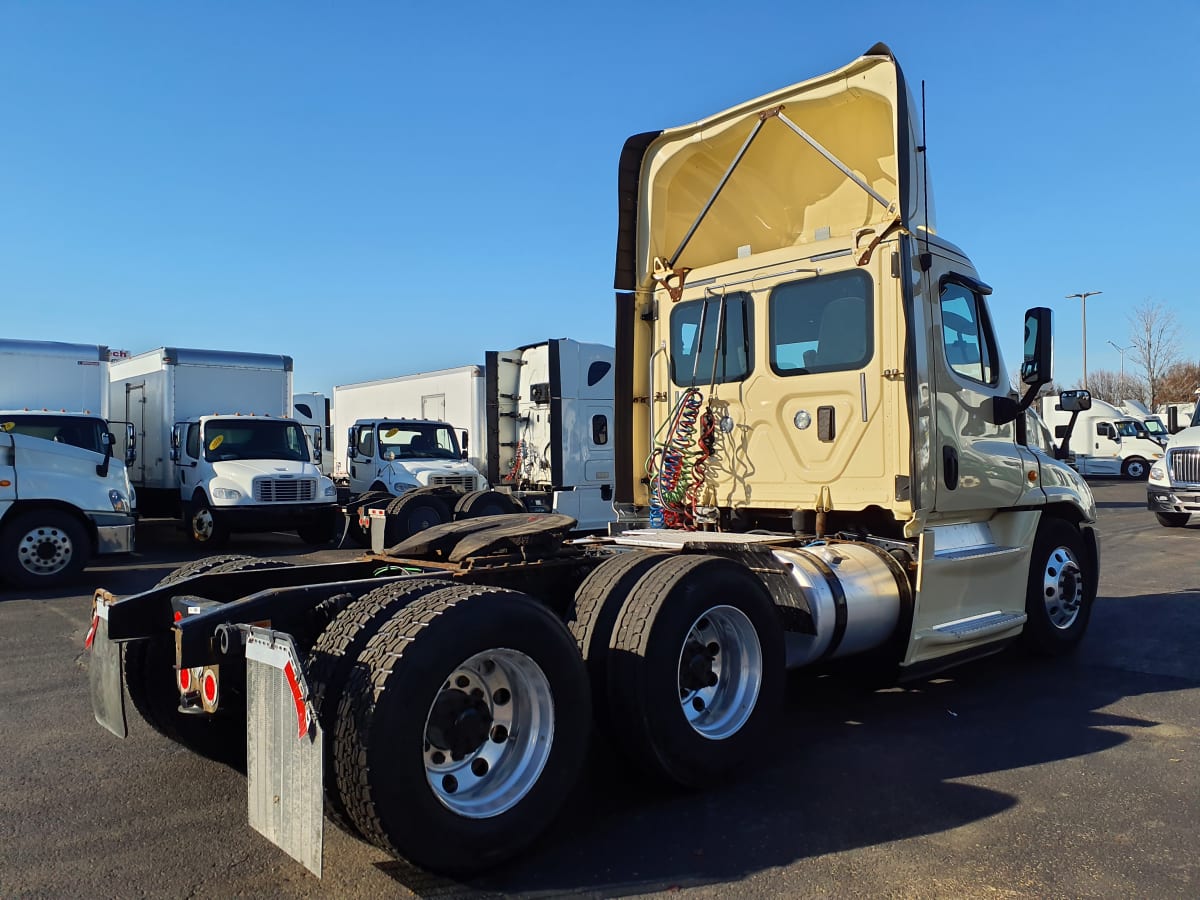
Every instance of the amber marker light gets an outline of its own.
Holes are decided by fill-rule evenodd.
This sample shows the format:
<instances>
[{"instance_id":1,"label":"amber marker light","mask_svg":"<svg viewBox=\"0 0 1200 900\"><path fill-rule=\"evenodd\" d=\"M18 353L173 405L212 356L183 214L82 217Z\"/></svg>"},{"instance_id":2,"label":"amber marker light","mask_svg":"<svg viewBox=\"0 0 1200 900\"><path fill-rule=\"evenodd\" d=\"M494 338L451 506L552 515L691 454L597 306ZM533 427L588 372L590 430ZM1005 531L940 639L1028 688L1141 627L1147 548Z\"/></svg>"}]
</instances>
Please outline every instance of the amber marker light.
<instances>
[{"instance_id":1,"label":"amber marker light","mask_svg":"<svg viewBox=\"0 0 1200 900\"><path fill-rule=\"evenodd\" d=\"M1038 480L1038 474L1036 470L1029 470L1027 475L1029 482L1033 483Z\"/></svg>"}]
</instances>

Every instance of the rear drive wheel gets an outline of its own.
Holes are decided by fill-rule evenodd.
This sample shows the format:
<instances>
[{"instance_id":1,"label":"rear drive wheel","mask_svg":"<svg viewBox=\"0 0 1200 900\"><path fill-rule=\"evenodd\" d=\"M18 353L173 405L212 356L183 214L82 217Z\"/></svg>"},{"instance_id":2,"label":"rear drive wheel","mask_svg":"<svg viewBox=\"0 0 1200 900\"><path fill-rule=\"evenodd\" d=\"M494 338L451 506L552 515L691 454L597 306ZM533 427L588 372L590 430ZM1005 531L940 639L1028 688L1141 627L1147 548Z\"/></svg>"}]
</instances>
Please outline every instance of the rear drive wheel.
<instances>
[{"instance_id":1,"label":"rear drive wheel","mask_svg":"<svg viewBox=\"0 0 1200 900\"><path fill-rule=\"evenodd\" d=\"M589 695L583 666L570 635L554 615L525 594L494 588L458 585L428 594L400 611L367 645L351 675L340 704L335 742L338 785L355 825L370 841L431 871L463 873L496 864L528 847L560 811L582 766L590 723Z\"/></svg>"},{"instance_id":2,"label":"rear drive wheel","mask_svg":"<svg viewBox=\"0 0 1200 900\"><path fill-rule=\"evenodd\" d=\"M338 825L349 831L355 831L349 820L344 803L337 788L333 737L336 725L336 713L350 671L366 644L401 607L435 590L454 585L451 581L427 578L407 579L377 587L343 609L318 637L308 656L306 669L314 710L325 734L325 791L327 812Z\"/></svg>"},{"instance_id":3,"label":"rear drive wheel","mask_svg":"<svg viewBox=\"0 0 1200 900\"><path fill-rule=\"evenodd\" d=\"M1176 528L1186 526L1190 518L1190 514L1184 513L1155 513L1156 518L1160 525L1164 527Z\"/></svg>"},{"instance_id":4,"label":"rear drive wheel","mask_svg":"<svg viewBox=\"0 0 1200 900\"><path fill-rule=\"evenodd\" d=\"M49 587L72 578L84 568L91 555L91 544L85 527L72 516L58 509L34 509L17 515L4 529L0 537L0 552L9 582L24 587Z\"/></svg>"},{"instance_id":5,"label":"rear drive wheel","mask_svg":"<svg viewBox=\"0 0 1200 900\"><path fill-rule=\"evenodd\" d=\"M387 508L387 518L385 530L385 546L390 547L421 531L451 520L451 513L446 503L439 497L433 494L418 494L398 497L391 501Z\"/></svg>"},{"instance_id":6,"label":"rear drive wheel","mask_svg":"<svg viewBox=\"0 0 1200 900\"><path fill-rule=\"evenodd\" d=\"M617 742L635 762L681 785L699 786L724 773L765 746L765 735L782 700L785 680L783 634L772 600L759 579L743 566L725 558L688 555L656 564L637 582L622 609L611 645L609 661L609 704Z\"/></svg>"},{"instance_id":7,"label":"rear drive wheel","mask_svg":"<svg viewBox=\"0 0 1200 900\"><path fill-rule=\"evenodd\" d=\"M244 554L225 554L207 557L189 562L171 572L157 583L155 587L162 587L179 582L187 578L204 573L224 564L240 560L249 560L255 558Z\"/></svg>"},{"instance_id":8,"label":"rear drive wheel","mask_svg":"<svg viewBox=\"0 0 1200 900\"><path fill-rule=\"evenodd\" d=\"M509 494L491 490L472 491L462 496L454 506L453 517L456 520L485 516L525 512L522 504Z\"/></svg>"},{"instance_id":9,"label":"rear drive wheel","mask_svg":"<svg viewBox=\"0 0 1200 900\"><path fill-rule=\"evenodd\" d=\"M229 535L228 529L217 514L213 510L204 494L198 494L193 500L186 514L189 539L195 544L211 547L221 547L227 542Z\"/></svg>"},{"instance_id":10,"label":"rear drive wheel","mask_svg":"<svg viewBox=\"0 0 1200 900\"><path fill-rule=\"evenodd\" d=\"M1136 457L1132 457L1125 460L1122 465L1122 475L1127 478L1136 480L1140 479L1144 479L1148 476L1149 466L1144 459Z\"/></svg>"},{"instance_id":11,"label":"rear drive wheel","mask_svg":"<svg viewBox=\"0 0 1200 900\"><path fill-rule=\"evenodd\" d=\"M587 668L592 692L593 714L600 731L609 733L611 717L608 705L608 662L610 642L621 610L633 587L650 568L667 559L673 558L673 554L642 551L626 551L606 560L590 572L576 592L565 617L567 627L576 641Z\"/></svg>"},{"instance_id":12,"label":"rear drive wheel","mask_svg":"<svg viewBox=\"0 0 1200 900\"><path fill-rule=\"evenodd\" d=\"M1027 620L1021 637L1026 648L1040 655L1053 656L1063 655L1075 649L1086 631L1094 597L1089 587L1097 580L1083 569L1087 562L1080 533L1074 525L1062 519L1046 516L1039 525L1032 552L1027 585L1026 615Z\"/></svg>"}]
</instances>

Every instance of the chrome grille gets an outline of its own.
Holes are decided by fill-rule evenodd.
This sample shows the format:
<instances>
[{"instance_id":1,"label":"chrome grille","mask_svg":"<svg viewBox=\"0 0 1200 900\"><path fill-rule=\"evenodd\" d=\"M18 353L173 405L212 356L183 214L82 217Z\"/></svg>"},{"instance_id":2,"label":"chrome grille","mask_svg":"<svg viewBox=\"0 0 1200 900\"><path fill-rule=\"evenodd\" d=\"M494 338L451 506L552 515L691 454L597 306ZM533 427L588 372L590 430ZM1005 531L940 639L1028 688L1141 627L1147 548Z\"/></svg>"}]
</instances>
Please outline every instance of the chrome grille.
<instances>
[{"instance_id":1,"label":"chrome grille","mask_svg":"<svg viewBox=\"0 0 1200 900\"><path fill-rule=\"evenodd\" d=\"M311 501L315 498L316 484L315 479L287 479L262 477L253 479L253 493L255 501L268 503L277 502L290 502Z\"/></svg>"},{"instance_id":2,"label":"chrome grille","mask_svg":"<svg viewBox=\"0 0 1200 900\"><path fill-rule=\"evenodd\" d=\"M457 488L466 491L474 491L476 488L474 476L469 475L459 476L455 476L436 475L430 477L429 486L448 486Z\"/></svg>"},{"instance_id":3,"label":"chrome grille","mask_svg":"<svg viewBox=\"0 0 1200 900\"><path fill-rule=\"evenodd\" d=\"M1172 482L1179 483L1200 483L1200 449L1194 448L1184 448L1170 451L1168 458L1168 464Z\"/></svg>"}]
</instances>

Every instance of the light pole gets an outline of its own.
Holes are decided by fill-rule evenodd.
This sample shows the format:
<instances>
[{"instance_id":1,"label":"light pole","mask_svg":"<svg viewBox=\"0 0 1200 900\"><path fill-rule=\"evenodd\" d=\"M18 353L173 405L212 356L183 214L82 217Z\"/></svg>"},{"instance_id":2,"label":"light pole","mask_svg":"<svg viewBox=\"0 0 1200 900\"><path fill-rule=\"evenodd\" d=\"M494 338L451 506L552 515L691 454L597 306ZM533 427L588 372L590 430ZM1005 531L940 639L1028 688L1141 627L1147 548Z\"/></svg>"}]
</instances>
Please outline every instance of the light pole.
<instances>
[{"instance_id":1,"label":"light pole","mask_svg":"<svg viewBox=\"0 0 1200 900\"><path fill-rule=\"evenodd\" d=\"M1111 340L1106 341L1120 353L1120 379L1123 386L1123 373L1124 353L1135 346L1131 345L1126 347L1120 347Z\"/></svg>"},{"instance_id":2,"label":"light pole","mask_svg":"<svg viewBox=\"0 0 1200 900\"><path fill-rule=\"evenodd\" d=\"M1081 300L1082 313L1083 339L1083 388L1086 390L1088 386L1087 381L1087 343L1086 320L1086 299L1090 296L1099 295L1102 291L1091 291L1066 295L1067 299L1077 298Z\"/></svg>"}]
</instances>

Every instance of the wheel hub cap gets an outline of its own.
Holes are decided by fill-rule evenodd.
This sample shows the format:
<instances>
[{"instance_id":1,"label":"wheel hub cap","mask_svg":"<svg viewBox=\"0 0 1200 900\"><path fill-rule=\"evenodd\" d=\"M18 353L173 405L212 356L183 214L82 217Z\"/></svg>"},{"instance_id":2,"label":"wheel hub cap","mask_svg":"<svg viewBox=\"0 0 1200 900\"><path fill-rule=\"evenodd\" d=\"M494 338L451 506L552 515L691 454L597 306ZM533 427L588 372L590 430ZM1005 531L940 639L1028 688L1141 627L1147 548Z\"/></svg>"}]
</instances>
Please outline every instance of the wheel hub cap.
<instances>
[{"instance_id":1,"label":"wheel hub cap","mask_svg":"<svg viewBox=\"0 0 1200 900\"><path fill-rule=\"evenodd\" d=\"M762 650L755 627L745 613L735 607L722 605L711 608L694 622L681 649L678 668L678 689L682 711L692 728L707 739L719 740L730 737L743 727L753 712L762 682L763 670Z\"/></svg>"},{"instance_id":2,"label":"wheel hub cap","mask_svg":"<svg viewBox=\"0 0 1200 900\"><path fill-rule=\"evenodd\" d=\"M1050 555L1046 564L1043 582L1043 596L1048 617L1052 625L1056 628L1065 630L1071 626L1078 617L1083 598L1083 584L1082 571L1072 552L1067 547L1057 547Z\"/></svg>"},{"instance_id":3,"label":"wheel hub cap","mask_svg":"<svg viewBox=\"0 0 1200 900\"><path fill-rule=\"evenodd\" d=\"M28 532L19 543L17 553L19 561L24 569L31 573L41 575L52 575L64 569L69 563L73 554L73 549L70 539L66 533L56 528L35 528Z\"/></svg>"}]
</instances>

